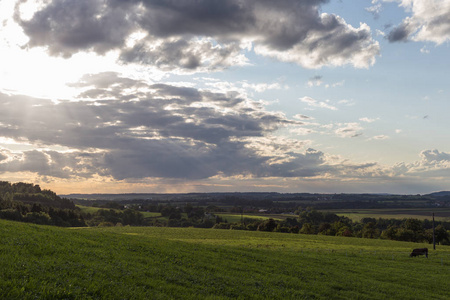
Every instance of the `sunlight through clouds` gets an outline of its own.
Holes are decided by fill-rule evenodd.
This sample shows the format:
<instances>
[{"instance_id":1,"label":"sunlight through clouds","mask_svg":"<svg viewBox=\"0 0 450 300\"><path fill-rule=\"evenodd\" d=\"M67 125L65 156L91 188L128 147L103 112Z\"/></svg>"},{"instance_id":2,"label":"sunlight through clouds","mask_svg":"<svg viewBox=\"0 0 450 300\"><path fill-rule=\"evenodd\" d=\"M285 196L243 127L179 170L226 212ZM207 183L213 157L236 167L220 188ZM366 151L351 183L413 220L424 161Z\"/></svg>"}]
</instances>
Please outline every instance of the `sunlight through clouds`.
<instances>
[{"instance_id":1,"label":"sunlight through clouds","mask_svg":"<svg viewBox=\"0 0 450 300\"><path fill-rule=\"evenodd\" d=\"M448 125L448 52L445 48L450 36L450 0L382 0L346 2L317 0L312 1L206 0L193 1L37 0L0 1L0 179L44 183L59 192L77 188L81 191L145 192L250 191L273 189L283 192L365 191L370 192L404 192L420 179L420 192L450 183ZM390 182L388 191L377 182Z\"/></svg>"}]
</instances>

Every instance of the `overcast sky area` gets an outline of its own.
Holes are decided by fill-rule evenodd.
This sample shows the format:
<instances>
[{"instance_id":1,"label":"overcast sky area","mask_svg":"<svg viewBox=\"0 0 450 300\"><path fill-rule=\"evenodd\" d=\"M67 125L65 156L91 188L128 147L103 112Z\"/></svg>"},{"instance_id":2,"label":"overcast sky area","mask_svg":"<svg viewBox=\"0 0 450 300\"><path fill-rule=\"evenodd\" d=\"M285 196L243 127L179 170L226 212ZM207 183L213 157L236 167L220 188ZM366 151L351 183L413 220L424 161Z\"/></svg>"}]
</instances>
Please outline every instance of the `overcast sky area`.
<instances>
[{"instance_id":1,"label":"overcast sky area","mask_svg":"<svg viewBox=\"0 0 450 300\"><path fill-rule=\"evenodd\" d=\"M200 192L252 192L375 193L421 194L450 189L450 0L101 0L0 0L0 180L12 182L22 181L38 184L59 193Z\"/></svg>"}]
</instances>

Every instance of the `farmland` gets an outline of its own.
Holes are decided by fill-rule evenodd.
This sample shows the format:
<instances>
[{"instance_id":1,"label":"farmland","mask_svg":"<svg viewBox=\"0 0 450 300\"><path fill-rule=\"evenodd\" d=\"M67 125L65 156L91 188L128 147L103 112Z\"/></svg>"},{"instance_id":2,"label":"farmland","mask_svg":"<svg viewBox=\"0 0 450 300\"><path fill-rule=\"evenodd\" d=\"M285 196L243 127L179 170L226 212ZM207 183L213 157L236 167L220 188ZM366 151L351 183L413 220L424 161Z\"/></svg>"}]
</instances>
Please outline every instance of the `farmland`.
<instances>
[{"instance_id":1,"label":"farmland","mask_svg":"<svg viewBox=\"0 0 450 300\"><path fill-rule=\"evenodd\" d=\"M450 222L450 208L412 208L406 209L354 209L352 210L346 209L324 210L328 212L334 213L340 216L344 216L349 218L356 222L362 221L360 220L364 218L404 219L412 218L416 219L425 220L425 219L432 220L432 214L435 213L435 220Z\"/></svg>"},{"instance_id":2,"label":"farmland","mask_svg":"<svg viewBox=\"0 0 450 300\"><path fill-rule=\"evenodd\" d=\"M409 209L343 209L321 210L322 211L336 214L336 215L350 218L353 222L359 222L364 218L372 218L379 219L377 218L390 219L408 219L410 218L424 220L432 220L432 213L435 212L435 221L441 221L450 222L450 208L444 208L435 209L429 208L411 208ZM285 214L275 214L256 213L252 214L244 214L243 219L264 219L271 218L279 220L294 216ZM229 222L238 222L242 219L240 214L221 213L220 215Z\"/></svg>"},{"instance_id":3,"label":"farmland","mask_svg":"<svg viewBox=\"0 0 450 300\"><path fill-rule=\"evenodd\" d=\"M259 232L189 228L125 227L91 228L59 228L0 220L1 255L0 298L9 299L63 298L68 299L141 299L145 298L160 299L232 299L265 298L280 299L323 298L346 299L350 298L369 299L395 298L400 299L445 299L450 293L450 246L438 246L436 251L430 250L429 258L409 258L411 248L426 247L430 245L394 241L310 235L297 235L269 232Z\"/></svg>"}]
</instances>

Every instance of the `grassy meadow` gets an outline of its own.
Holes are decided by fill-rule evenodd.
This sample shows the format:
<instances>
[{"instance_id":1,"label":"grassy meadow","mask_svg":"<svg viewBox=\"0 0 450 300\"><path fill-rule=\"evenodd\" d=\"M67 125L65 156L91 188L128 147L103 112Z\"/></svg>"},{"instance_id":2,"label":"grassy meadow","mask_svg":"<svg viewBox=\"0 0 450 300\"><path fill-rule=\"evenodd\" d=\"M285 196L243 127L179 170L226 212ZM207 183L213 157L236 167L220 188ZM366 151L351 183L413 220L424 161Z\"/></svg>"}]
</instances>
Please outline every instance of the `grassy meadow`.
<instances>
[{"instance_id":1,"label":"grassy meadow","mask_svg":"<svg viewBox=\"0 0 450 300\"><path fill-rule=\"evenodd\" d=\"M427 220L432 220L432 213L435 212L435 220L439 221L443 221L450 222L450 208L426 208L394 209L391 208L387 209L349 209L327 210L325 211L333 213L339 216L344 216L349 218L355 222L360 222L364 218L370 218L397 219L405 219L412 218L422 220L429 219Z\"/></svg>"},{"instance_id":2,"label":"grassy meadow","mask_svg":"<svg viewBox=\"0 0 450 300\"><path fill-rule=\"evenodd\" d=\"M89 213L92 214L98 211L99 210L110 210L110 208L95 207L89 206L77 205L81 212L85 213ZM146 218L154 218L161 217L161 213L157 212L139 212ZM119 211L121 210L114 209L112 210Z\"/></svg>"},{"instance_id":3,"label":"grassy meadow","mask_svg":"<svg viewBox=\"0 0 450 300\"><path fill-rule=\"evenodd\" d=\"M266 220L270 218L272 218L275 220L281 220L284 218L280 215L256 214L247 214L227 213L214 213L217 215L221 217L225 220L230 223L239 223L243 219L249 222L254 221Z\"/></svg>"},{"instance_id":4,"label":"grassy meadow","mask_svg":"<svg viewBox=\"0 0 450 300\"><path fill-rule=\"evenodd\" d=\"M342 299L448 299L450 292L450 246L438 246L435 252L430 245L382 240L261 232L186 228L130 227L86 228L63 228L44 226L0 220L0 299ZM409 258L412 248L426 247L430 249L429 259L423 257Z\"/></svg>"}]
</instances>

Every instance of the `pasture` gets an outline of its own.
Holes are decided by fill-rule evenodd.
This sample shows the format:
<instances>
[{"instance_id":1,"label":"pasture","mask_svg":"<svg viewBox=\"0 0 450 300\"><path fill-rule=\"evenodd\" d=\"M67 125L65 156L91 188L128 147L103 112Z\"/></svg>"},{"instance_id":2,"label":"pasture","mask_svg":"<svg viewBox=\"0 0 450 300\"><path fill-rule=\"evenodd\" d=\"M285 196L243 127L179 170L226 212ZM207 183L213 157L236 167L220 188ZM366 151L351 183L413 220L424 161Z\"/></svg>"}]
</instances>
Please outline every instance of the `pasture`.
<instances>
[{"instance_id":1,"label":"pasture","mask_svg":"<svg viewBox=\"0 0 450 300\"><path fill-rule=\"evenodd\" d=\"M256 214L251 214L245 213L247 214L227 213L215 213L215 215L219 216L226 220L227 222L232 223L237 223L241 222L241 218L248 222L255 221L268 220L266 219L272 218L275 220L281 220L284 218L280 215Z\"/></svg>"},{"instance_id":2,"label":"pasture","mask_svg":"<svg viewBox=\"0 0 450 300\"><path fill-rule=\"evenodd\" d=\"M339 216L344 216L349 218L356 222L360 221L364 218L371 218L396 219L406 219L411 218L423 220L425 219L432 220L432 213L435 212L435 221L445 221L450 222L450 208L427 208L393 209L349 209L327 210L323 210L325 211L333 213Z\"/></svg>"},{"instance_id":3,"label":"pasture","mask_svg":"<svg viewBox=\"0 0 450 300\"><path fill-rule=\"evenodd\" d=\"M450 292L450 246L439 246L435 252L430 245L380 240L261 232L184 228L130 227L86 228L61 228L20 223L0 220L0 270L0 299L244 299L347 299L351 298L366 299L447 299ZM410 258L409 254L413 248L430 248L429 258L420 257Z\"/></svg>"},{"instance_id":4,"label":"pasture","mask_svg":"<svg viewBox=\"0 0 450 300\"><path fill-rule=\"evenodd\" d=\"M99 210L110 210L110 208L97 207L80 205L76 205L80 210L83 213L88 213L92 214L97 212ZM157 212L140 212L144 217L145 218L156 218L161 217L161 213ZM118 212L121 210L116 209L112 209Z\"/></svg>"}]
</instances>

